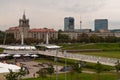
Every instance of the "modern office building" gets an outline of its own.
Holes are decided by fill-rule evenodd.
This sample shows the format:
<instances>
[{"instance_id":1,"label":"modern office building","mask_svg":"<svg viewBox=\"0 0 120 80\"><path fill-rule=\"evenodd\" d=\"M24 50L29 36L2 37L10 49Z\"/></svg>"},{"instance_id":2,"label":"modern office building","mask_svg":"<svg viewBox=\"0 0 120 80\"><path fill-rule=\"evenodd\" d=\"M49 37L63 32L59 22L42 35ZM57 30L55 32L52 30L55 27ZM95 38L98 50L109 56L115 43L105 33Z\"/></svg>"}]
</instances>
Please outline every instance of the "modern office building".
<instances>
[{"instance_id":1,"label":"modern office building","mask_svg":"<svg viewBox=\"0 0 120 80\"><path fill-rule=\"evenodd\" d=\"M72 17L65 17L64 20L64 31L74 31L74 18Z\"/></svg>"},{"instance_id":2,"label":"modern office building","mask_svg":"<svg viewBox=\"0 0 120 80\"><path fill-rule=\"evenodd\" d=\"M108 20L106 19L96 19L95 22L95 32L100 31L98 30L103 30L107 31L108 29Z\"/></svg>"}]
</instances>

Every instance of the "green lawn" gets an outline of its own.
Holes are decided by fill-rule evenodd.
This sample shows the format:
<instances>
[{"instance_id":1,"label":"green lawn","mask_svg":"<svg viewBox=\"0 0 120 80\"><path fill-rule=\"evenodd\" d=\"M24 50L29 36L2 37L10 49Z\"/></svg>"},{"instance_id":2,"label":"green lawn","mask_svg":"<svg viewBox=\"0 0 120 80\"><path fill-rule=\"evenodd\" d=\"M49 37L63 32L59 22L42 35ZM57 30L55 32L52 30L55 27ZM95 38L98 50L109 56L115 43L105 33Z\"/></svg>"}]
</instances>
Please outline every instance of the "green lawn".
<instances>
[{"instance_id":1,"label":"green lawn","mask_svg":"<svg viewBox=\"0 0 120 80\"><path fill-rule=\"evenodd\" d=\"M3 52L4 49L2 48L0 48L0 52Z\"/></svg>"},{"instance_id":2,"label":"green lawn","mask_svg":"<svg viewBox=\"0 0 120 80\"><path fill-rule=\"evenodd\" d=\"M104 51L102 52L81 52L77 53L79 54L92 55L97 56L108 57L112 58L116 58L120 59L120 51Z\"/></svg>"},{"instance_id":3,"label":"green lawn","mask_svg":"<svg viewBox=\"0 0 120 80\"><path fill-rule=\"evenodd\" d=\"M120 43L93 43L85 44L81 44L77 43L79 44L60 44L61 47L62 45L62 49L69 50L77 50L90 49L100 49L104 51L101 52L78 52L81 54L92 55L106 57L116 58L120 59Z\"/></svg>"},{"instance_id":4,"label":"green lawn","mask_svg":"<svg viewBox=\"0 0 120 80\"><path fill-rule=\"evenodd\" d=\"M68 74L67 72L67 80L98 80L96 72L95 74L92 74L82 73L80 74L75 74L75 73L71 75L70 73ZM117 80L116 77L117 77L115 73L102 73L100 76L101 80ZM40 78L42 77L38 78L34 78L24 79L25 80L50 80L50 77L44 78ZM65 80L65 75L63 74L59 74L58 76L58 80ZM56 80L55 77L55 75L53 75L51 79L52 80Z\"/></svg>"},{"instance_id":5,"label":"green lawn","mask_svg":"<svg viewBox=\"0 0 120 80\"><path fill-rule=\"evenodd\" d=\"M62 48L62 49L71 50L75 50L88 49L101 49L105 51L108 51L111 50L109 51L113 50L111 51L116 50L114 51L119 50L120 52L120 43L96 43L82 44L79 43L75 44L58 44L63 47Z\"/></svg>"}]
</instances>

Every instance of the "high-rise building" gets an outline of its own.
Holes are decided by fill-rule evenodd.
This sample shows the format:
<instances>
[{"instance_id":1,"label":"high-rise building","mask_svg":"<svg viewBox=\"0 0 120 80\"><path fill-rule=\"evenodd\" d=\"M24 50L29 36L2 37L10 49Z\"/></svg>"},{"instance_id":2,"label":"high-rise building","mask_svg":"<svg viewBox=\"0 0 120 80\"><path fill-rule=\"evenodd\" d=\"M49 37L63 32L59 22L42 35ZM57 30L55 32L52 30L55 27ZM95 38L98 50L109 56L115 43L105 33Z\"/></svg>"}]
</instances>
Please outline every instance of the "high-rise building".
<instances>
[{"instance_id":1,"label":"high-rise building","mask_svg":"<svg viewBox=\"0 0 120 80\"><path fill-rule=\"evenodd\" d=\"M65 17L64 20L64 31L74 31L74 18L72 17Z\"/></svg>"},{"instance_id":2,"label":"high-rise building","mask_svg":"<svg viewBox=\"0 0 120 80\"><path fill-rule=\"evenodd\" d=\"M108 19L96 19L95 22L95 31L104 30L108 30Z\"/></svg>"}]
</instances>

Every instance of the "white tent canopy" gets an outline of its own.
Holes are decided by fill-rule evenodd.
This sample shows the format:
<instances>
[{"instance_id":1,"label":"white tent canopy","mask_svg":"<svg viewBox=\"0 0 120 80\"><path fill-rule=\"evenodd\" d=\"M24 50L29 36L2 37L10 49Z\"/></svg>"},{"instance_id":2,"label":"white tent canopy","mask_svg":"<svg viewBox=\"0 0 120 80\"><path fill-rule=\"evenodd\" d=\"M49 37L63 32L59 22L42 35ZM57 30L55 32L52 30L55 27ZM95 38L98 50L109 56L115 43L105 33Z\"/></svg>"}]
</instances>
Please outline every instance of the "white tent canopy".
<instances>
[{"instance_id":1,"label":"white tent canopy","mask_svg":"<svg viewBox=\"0 0 120 80\"><path fill-rule=\"evenodd\" d=\"M41 45L37 45L35 46L44 47L50 49L58 49L62 47L60 46L48 44L39 44Z\"/></svg>"},{"instance_id":2,"label":"white tent canopy","mask_svg":"<svg viewBox=\"0 0 120 80\"><path fill-rule=\"evenodd\" d=\"M29 50L35 50L36 49L35 46L23 46L19 45L21 46L6 46L5 49L9 49L16 50L24 50L22 49Z\"/></svg>"},{"instance_id":3,"label":"white tent canopy","mask_svg":"<svg viewBox=\"0 0 120 80\"><path fill-rule=\"evenodd\" d=\"M0 58L8 56L5 54L0 54Z\"/></svg>"},{"instance_id":4,"label":"white tent canopy","mask_svg":"<svg viewBox=\"0 0 120 80\"><path fill-rule=\"evenodd\" d=\"M46 46L46 48L51 49L59 49L60 47L61 46L53 45L50 45Z\"/></svg>"},{"instance_id":5,"label":"white tent canopy","mask_svg":"<svg viewBox=\"0 0 120 80\"><path fill-rule=\"evenodd\" d=\"M4 73L9 72L9 68L10 69L14 72L15 72L19 71L20 67L15 65L3 63L0 62L0 73Z\"/></svg>"},{"instance_id":6,"label":"white tent canopy","mask_svg":"<svg viewBox=\"0 0 120 80\"><path fill-rule=\"evenodd\" d=\"M32 56L30 54L26 54L23 56L27 57Z\"/></svg>"},{"instance_id":7,"label":"white tent canopy","mask_svg":"<svg viewBox=\"0 0 120 80\"><path fill-rule=\"evenodd\" d=\"M16 54L12 57L20 57L22 55Z\"/></svg>"},{"instance_id":8,"label":"white tent canopy","mask_svg":"<svg viewBox=\"0 0 120 80\"><path fill-rule=\"evenodd\" d=\"M32 57L38 57L38 55L34 54L32 55L30 56Z\"/></svg>"}]
</instances>

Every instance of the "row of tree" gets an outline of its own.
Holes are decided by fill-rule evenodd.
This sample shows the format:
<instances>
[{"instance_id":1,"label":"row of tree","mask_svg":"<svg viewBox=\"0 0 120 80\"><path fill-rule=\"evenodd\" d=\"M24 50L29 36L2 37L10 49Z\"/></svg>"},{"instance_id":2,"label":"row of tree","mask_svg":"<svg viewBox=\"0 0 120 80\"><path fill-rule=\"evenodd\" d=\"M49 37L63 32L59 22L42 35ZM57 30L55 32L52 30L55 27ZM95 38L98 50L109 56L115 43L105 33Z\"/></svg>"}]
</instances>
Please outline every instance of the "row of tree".
<instances>
[{"instance_id":1,"label":"row of tree","mask_svg":"<svg viewBox=\"0 0 120 80\"><path fill-rule=\"evenodd\" d=\"M83 33L76 38L78 39L73 38L75 39L69 39L71 38L67 35L59 33L58 36L58 40L56 42L61 43L65 42L63 43L95 43L106 42L111 43L120 42L120 38L118 37L112 36L108 36L104 37L98 36L94 34L90 36L89 36L85 33Z\"/></svg>"},{"instance_id":2,"label":"row of tree","mask_svg":"<svg viewBox=\"0 0 120 80\"><path fill-rule=\"evenodd\" d=\"M104 37L98 36L94 34L91 36L89 36L85 33L81 33L83 34L79 35L77 39L73 38L75 39L71 39L68 35L64 34L61 34L61 31L58 31L58 39L51 39L53 38L49 39L49 43L98 43L103 42L107 43L105 42L111 43L120 42L120 38L118 37L112 36L108 36ZM20 44L21 42L21 40L18 40L14 39L14 35L9 33L9 34L6 35L4 32L0 32L0 44ZM28 38L24 39L25 44L29 45L34 44L45 43L45 41L41 39L41 40L33 38Z\"/></svg>"}]
</instances>

